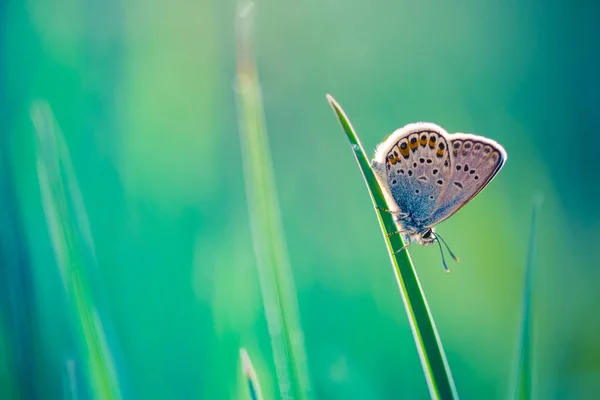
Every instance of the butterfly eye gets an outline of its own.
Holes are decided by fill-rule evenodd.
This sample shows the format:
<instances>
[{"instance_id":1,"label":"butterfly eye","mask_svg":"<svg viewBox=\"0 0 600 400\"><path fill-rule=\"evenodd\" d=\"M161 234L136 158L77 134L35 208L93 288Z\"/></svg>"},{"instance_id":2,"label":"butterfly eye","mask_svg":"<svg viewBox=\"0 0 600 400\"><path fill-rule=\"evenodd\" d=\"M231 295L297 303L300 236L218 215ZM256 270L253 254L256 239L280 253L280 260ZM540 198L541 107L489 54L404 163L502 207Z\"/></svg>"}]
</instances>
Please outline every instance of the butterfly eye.
<instances>
[{"instance_id":1,"label":"butterfly eye","mask_svg":"<svg viewBox=\"0 0 600 400\"><path fill-rule=\"evenodd\" d=\"M431 237L431 234L432 232L433 231L429 230L425 232L422 237L425 239L427 239Z\"/></svg>"}]
</instances>

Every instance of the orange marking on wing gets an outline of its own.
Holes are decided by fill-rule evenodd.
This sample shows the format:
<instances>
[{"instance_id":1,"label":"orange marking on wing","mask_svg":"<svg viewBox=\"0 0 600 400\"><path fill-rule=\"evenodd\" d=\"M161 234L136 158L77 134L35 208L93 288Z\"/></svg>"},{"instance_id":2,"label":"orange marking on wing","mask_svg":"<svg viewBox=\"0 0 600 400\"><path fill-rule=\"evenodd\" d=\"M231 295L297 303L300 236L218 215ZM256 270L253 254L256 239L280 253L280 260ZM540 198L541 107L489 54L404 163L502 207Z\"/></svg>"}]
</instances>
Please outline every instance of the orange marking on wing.
<instances>
[{"instance_id":1,"label":"orange marking on wing","mask_svg":"<svg viewBox=\"0 0 600 400\"><path fill-rule=\"evenodd\" d=\"M419 145L418 141L416 137L412 137L414 138L411 138L409 146L411 150L414 150L419 147L417 146Z\"/></svg>"},{"instance_id":2,"label":"orange marking on wing","mask_svg":"<svg viewBox=\"0 0 600 400\"><path fill-rule=\"evenodd\" d=\"M430 149L434 149L436 145L436 140L437 140L436 136L432 135L429 140L429 147Z\"/></svg>"},{"instance_id":3,"label":"orange marking on wing","mask_svg":"<svg viewBox=\"0 0 600 400\"><path fill-rule=\"evenodd\" d=\"M406 158L408 158L410 151L410 150L406 143L403 143L404 147L404 149L402 145L399 146L400 155L401 154Z\"/></svg>"}]
</instances>

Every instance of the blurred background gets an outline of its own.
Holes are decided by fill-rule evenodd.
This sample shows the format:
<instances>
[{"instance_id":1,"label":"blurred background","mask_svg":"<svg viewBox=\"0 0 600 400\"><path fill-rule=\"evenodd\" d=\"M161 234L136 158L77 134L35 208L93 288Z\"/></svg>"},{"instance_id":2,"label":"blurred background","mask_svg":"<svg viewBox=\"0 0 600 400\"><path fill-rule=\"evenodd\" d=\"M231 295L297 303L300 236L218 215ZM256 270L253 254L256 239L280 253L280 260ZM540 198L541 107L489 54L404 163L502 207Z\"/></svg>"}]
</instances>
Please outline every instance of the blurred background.
<instances>
[{"instance_id":1,"label":"blurred background","mask_svg":"<svg viewBox=\"0 0 600 400\"><path fill-rule=\"evenodd\" d=\"M256 49L273 165L315 399L365 399L428 398L427 388L406 315L368 194L344 135L324 96L329 92L344 106L368 153L391 131L413 121L431 121L450 131L485 135L504 145L510 157L503 171L473 202L437 228L462 260L446 275L437 249L414 246L410 250L445 348L459 393L463 399L500 399L510 397L517 348L523 279L533 198L543 197L537 227L534 293L534 394L538 399L596 398L600 388L600 244L600 172L594 164L600 155L600 50L599 5L589 0L532 2L312 0L289 2L258 0L256 6ZM235 93L235 1L31 0L16 3L4 0L0 4L0 398L93 398L84 373L91 360L74 344L79 334L63 276L64 254L56 250L56 237L69 237L66 226L76 229L81 257L123 399L239 399L244 394L239 357L239 347L248 348L267 399L278 397L269 336L261 298L244 187ZM56 134L65 139L58 156L69 154L68 187L80 195L75 211L61 210L49 218L43 167L44 146L29 115L33 101L45 100L55 120Z\"/></svg>"}]
</instances>

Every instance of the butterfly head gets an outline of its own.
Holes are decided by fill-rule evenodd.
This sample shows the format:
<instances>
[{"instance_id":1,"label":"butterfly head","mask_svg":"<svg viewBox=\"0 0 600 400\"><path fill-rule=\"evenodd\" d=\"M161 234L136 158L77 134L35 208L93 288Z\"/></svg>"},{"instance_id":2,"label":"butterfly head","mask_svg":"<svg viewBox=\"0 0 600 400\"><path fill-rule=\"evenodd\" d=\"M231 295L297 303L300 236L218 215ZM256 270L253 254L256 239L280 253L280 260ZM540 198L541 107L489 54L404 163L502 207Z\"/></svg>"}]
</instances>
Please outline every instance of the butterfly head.
<instances>
[{"instance_id":1,"label":"butterfly head","mask_svg":"<svg viewBox=\"0 0 600 400\"><path fill-rule=\"evenodd\" d=\"M437 237L435 233L434 228L425 228L416 235L416 239L419 244L422 245L426 246L431 245L437 240Z\"/></svg>"}]
</instances>

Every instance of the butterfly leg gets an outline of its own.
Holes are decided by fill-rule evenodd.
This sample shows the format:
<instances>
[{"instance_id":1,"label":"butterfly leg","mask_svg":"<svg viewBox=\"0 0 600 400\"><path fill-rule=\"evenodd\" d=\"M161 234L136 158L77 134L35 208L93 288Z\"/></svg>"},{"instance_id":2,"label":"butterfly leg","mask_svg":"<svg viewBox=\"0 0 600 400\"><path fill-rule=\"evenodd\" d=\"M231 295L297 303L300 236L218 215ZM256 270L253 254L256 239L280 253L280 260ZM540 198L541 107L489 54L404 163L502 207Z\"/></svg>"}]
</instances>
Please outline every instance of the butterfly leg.
<instances>
[{"instance_id":1,"label":"butterfly leg","mask_svg":"<svg viewBox=\"0 0 600 400\"><path fill-rule=\"evenodd\" d=\"M397 230L399 231L392 232L387 234L387 236L388 238L395 235L402 234L404 234L408 231L403 230Z\"/></svg>"},{"instance_id":2,"label":"butterfly leg","mask_svg":"<svg viewBox=\"0 0 600 400\"><path fill-rule=\"evenodd\" d=\"M386 209L376 206L375 208L380 211L389 213L397 217L397 220L402 220L407 218L409 214L403 213L400 211L394 211Z\"/></svg>"},{"instance_id":3,"label":"butterfly leg","mask_svg":"<svg viewBox=\"0 0 600 400\"><path fill-rule=\"evenodd\" d=\"M408 243L406 244L401 248L395 252L394 253L394 254L398 254L399 253L403 250L407 248L412 244L412 239L411 241L409 237Z\"/></svg>"}]
</instances>

